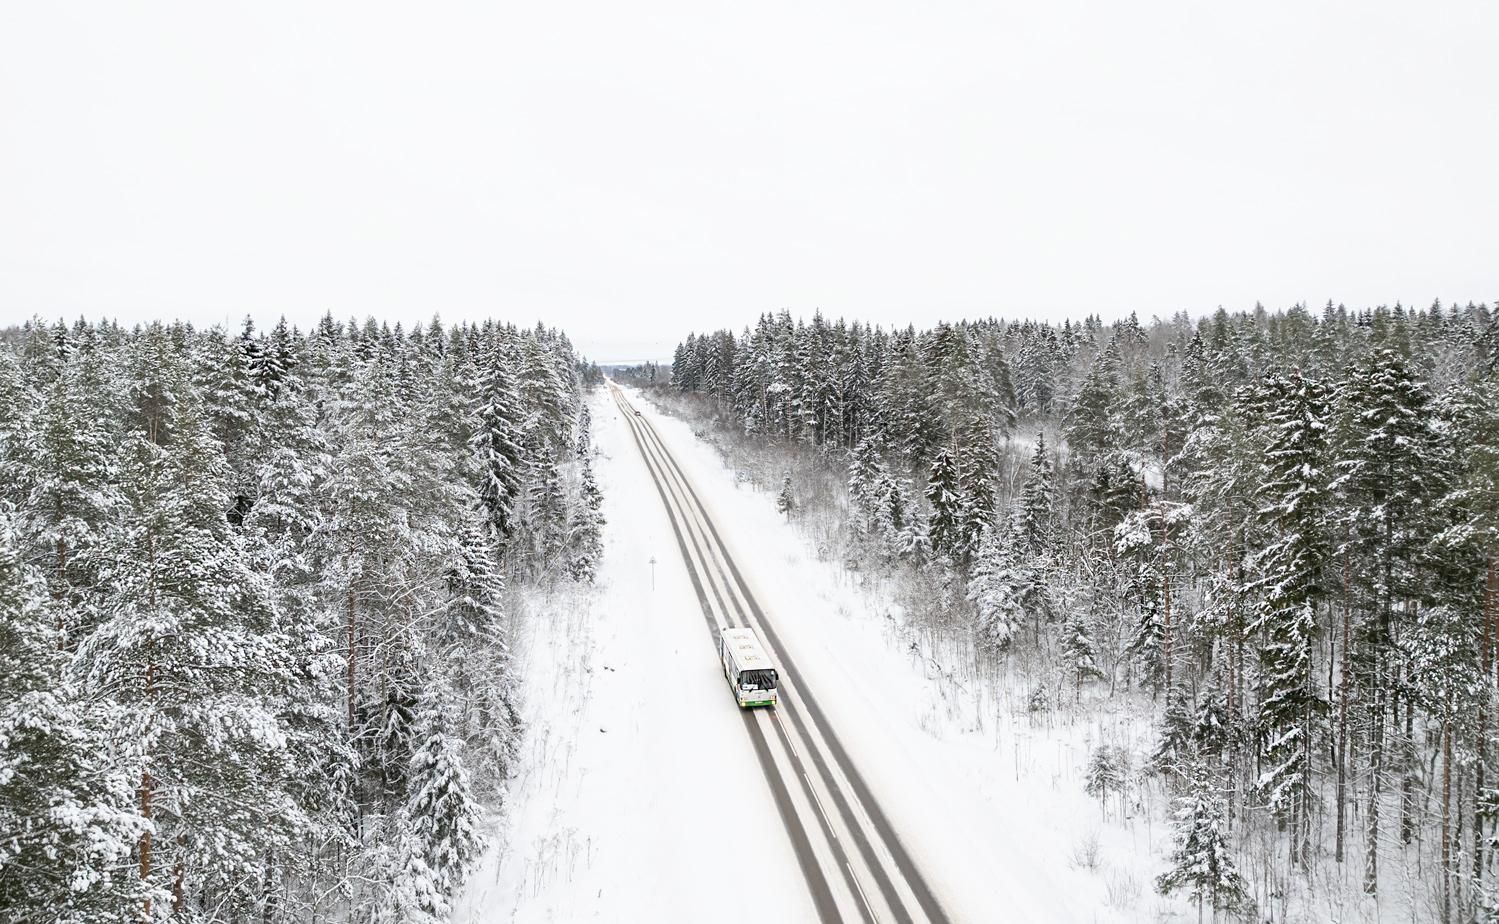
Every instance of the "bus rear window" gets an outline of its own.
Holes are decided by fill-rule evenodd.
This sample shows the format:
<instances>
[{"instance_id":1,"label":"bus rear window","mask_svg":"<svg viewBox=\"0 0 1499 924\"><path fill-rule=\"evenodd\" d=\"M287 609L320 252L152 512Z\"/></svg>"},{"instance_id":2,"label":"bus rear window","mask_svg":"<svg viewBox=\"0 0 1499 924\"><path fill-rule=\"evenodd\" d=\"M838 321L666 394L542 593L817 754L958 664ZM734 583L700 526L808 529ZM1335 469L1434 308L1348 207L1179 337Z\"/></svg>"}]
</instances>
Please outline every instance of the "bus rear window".
<instances>
[{"instance_id":1,"label":"bus rear window","mask_svg":"<svg viewBox=\"0 0 1499 924\"><path fill-rule=\"evenodd\" d=\"M744 670L740 675L740 689L753 690L772 689L776 688L777 676L776 671L771 669Z\"/></svg>"}]
</instances>

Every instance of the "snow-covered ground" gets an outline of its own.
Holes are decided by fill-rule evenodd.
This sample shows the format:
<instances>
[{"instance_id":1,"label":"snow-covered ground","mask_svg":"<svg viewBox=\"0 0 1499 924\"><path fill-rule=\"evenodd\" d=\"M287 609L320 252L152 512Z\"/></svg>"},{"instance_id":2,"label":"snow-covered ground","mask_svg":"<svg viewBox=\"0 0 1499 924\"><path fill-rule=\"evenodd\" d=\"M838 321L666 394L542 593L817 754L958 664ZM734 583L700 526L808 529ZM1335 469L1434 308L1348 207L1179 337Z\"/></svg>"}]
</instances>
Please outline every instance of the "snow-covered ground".
<instances>
[{"instance_id":1,"label":"snow-covered ground","mask_svg":"<svg viewBox=\"0 0 1499 924\"><path fill-rule=\"evenodd\" d=\"M710 639L658 496L616 409L601 393L591 399L605 503L607 550L597 589L547 601L522 647L529 728L520 776L513 782L506 828L470 882L456 921L723 921L725 902L759 920L812 921L816 916L746 733L723 683ZM1151 888L1170 834L1140 811L1124 822L1112 797L1107 820L1081 785L1089 750L1101 735L1136 748L1147 727L1129 715L1072 725L1030 719L1023 702L943 676L901 640L892 620L835 565L819 561L775 509L773 496L745 488L681 422L646 410L698 489L732 553L867 781L954 921L1073 922L1148 921L1191 911L1185 902L1160 900ZM722 794L733 791L735 806L755 805L726 816Z\"/></svg>"}]
</instances>

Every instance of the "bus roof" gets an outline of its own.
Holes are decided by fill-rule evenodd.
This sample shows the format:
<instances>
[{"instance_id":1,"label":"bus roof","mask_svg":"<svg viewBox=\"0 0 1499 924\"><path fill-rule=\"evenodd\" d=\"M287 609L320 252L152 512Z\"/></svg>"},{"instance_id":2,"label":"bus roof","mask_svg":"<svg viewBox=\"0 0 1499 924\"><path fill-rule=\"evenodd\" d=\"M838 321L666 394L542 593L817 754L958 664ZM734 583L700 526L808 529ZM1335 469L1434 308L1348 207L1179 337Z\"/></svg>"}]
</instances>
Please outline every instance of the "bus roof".
<instances>
[{"instance_id":1,"label":"bus roof","mask_svg":"<svg viewBox=\"0 0 1499 924\"><path fill-rule=\"evenodd\" d=\"M774 665L768 655L761 646L755 633L750 628L724 628L721 635L738 670L774 669Z\"/></svg>"}]
</instances>

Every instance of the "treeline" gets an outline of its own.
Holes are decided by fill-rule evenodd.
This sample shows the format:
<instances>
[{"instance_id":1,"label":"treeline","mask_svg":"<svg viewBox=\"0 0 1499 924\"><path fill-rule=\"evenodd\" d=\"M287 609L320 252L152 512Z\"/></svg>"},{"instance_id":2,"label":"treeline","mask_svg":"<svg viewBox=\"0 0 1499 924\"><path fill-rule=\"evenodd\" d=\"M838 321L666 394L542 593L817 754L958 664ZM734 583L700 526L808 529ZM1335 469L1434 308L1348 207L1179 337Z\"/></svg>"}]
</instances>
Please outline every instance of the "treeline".
<instances>
[{"instance_id":1,"label":"treeline","mask_svg":"<svg viewBox=\"0 0 1499 924\"><path fill-rule=\"evenodd\" d=\"M619 365L607 367L605 370L615 383L632 387L651 387L667 383L670 375L670 370L652 361L635 365Z\"/></svg>"},{"instance_id":2,"label":"treeline","mask_svg":"<svg viewBox=\"0 0 1499 924\"><path fill-rule=\"evenodd\" d=\"M850 566L904 575L909 609L954 629L986 658L1032 671L1037 690L1087 699L1147 691L1160 699L1159 744L1145 768L1182 797L1182 849L1159 886L1223 908L1246 908L1249 888L1221 847L1230 822L1242 847L1261 834L1308 883L1317 863L1359 864L1356 881L1377 896L1384 864L1435 865L1429 909L1449 921L1498 914L1493 883L1499 791L1494 740L1499 534L1499 328L1486 305L1352 311L1329 305L1319 316L1302 308L1155 321L1050 325L987 320L889 332L863 325L766 315L750 330L691 336L676 350L675 386L705 395L750 438L815 448L801 456L840 473ZM1088 776L1095 791L1119 787L1131 756L1099 747Z\"/></svg>"},{"instance_id":3,"label":"treeline","mask_svg":"<svg viewBox=\"0 0 1499 924\"><path fill-rule=\"evenodd\" d=\"M507 647L506 590L561 579L590 580L602 546L579 359L562 333L490 323L450 328L337 323L328 316L313 331L196 330L188 324L28 324L0 332L0 906L7 921L440 921L482 846L483 812L497 801L520 735Z\"/></svg>"}]
</instances>

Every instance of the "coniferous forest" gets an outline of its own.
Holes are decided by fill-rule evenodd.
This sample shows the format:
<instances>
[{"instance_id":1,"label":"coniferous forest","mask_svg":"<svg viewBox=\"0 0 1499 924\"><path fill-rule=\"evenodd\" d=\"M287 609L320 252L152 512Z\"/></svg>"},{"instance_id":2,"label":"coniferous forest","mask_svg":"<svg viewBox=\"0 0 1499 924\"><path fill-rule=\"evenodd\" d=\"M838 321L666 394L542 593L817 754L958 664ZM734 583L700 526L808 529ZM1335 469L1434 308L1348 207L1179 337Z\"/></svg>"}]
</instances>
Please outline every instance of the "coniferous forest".
<instances>
[{"instance_id":1,"label":"coniferous forest","mask_svg":"<svg viewBox=\"0 0 1499 924\"><path fill-rule=\"evenodd\" d=\"M27 324L0 332L0 821L0 916L11 922L182 920L264 921L440 920L483 845L486 810L497 806L519 734L507 641L509 595L560 581L590 581L602 547L583 387L598 380L559 331L494 324L454 327L338 323L328 316L313 330L196 330L187 325Z\"/></svg>"},{"instance_id":2,"label":"coniferous forest","mask_svg":"<svg viewBox=\"0 0 1499 924\"><path fill-rule=\"evenodd\" d=\"M666 406L708 417L728 456L814 529L818 551L859 576L894 587L908 631L926 647L978 672L1023 677L1032 711L1145 697L1156 728L1147 754L1099 742L1087 770L1088 789L1103 799L1136 785L1159 786L1174 799L1177 848L1155 888L1219 909L1268 914L1291 893L1325 896L1343 887L1377 899L1394 873L1424 889L1410 913L1453 921L1499 916L1499 747L1496 743L1499 618L1499 326L1488 307L1436 305L1427 310L1260 310L1188 319L1050 324L988 320L888 331L857 323L763 315L753 328L691 336L677 348Z\"/></svg>"}]
</instances>

